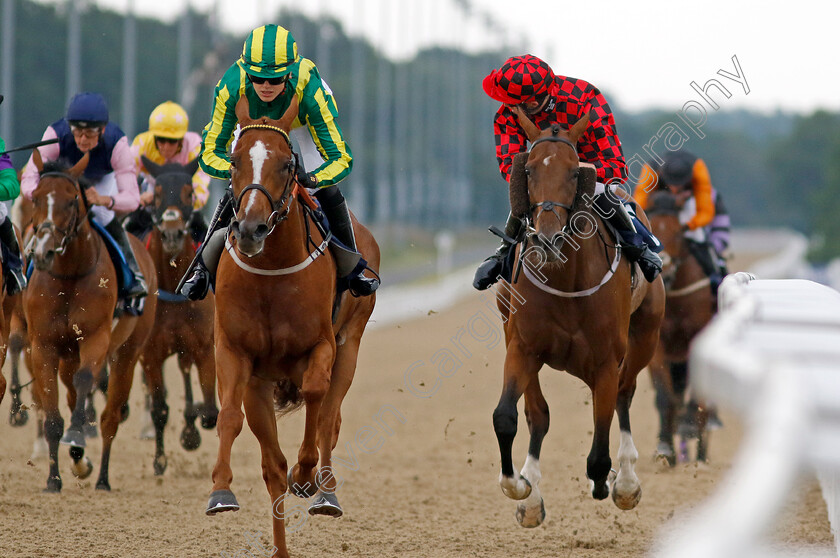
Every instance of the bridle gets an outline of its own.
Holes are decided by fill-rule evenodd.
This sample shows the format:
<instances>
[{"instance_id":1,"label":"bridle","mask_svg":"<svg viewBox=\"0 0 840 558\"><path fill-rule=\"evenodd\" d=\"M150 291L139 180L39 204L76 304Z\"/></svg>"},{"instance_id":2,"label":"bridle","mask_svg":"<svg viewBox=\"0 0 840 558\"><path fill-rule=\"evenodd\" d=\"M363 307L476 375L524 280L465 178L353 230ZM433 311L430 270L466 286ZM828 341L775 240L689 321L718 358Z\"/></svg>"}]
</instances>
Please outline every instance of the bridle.
<instances>
[{"instance_id":1,"label":"bridle","mask_svg":"<svg viewBox=\"0 0 840 558\"><path fill-rule=\"evenodd\" d=\"M234 211L238 214L242 199L247 192L255 190L261 193L268 199L272 212L266 221L269 230L267 235L271 234L276 225L287 219L291 210L291 201L294 196L294 188L296 172L298 167L298 158L292 147L291 141L287 132L281 128L267 124L252 124L240 127L240 137L245 131L256 129L266 129L279 133L285 140L291 151L294 163L280 199L276 202L266 188L259 184L254 183L250 184L243 189L235 201Z\"/></svg>"},{"instance_id":2,"label":"bridle","mask_svg":"<svg viewBox=\"0 0 840 558\"><path fill-rule=\"evenodd\" d=\"M528 218L533 224L539 217L543 211L548 211L555 215L560 221L560 216L555 209L559 207L567 211L567 220L562 232L567 233L571 217L575 210L573 206L568 204L549 200L535 203L530 206L529 211ZM577 147L569 140L559 136L552 136L541 138L534 141L529 148L528 153L530 153L536 145L545 142L561 143L570 147L574 152L576 157L578 156ZM534 211L538 209L539 210L535 216Z\"/></svg>"},{"instance_id":3,"label":"bridle","mask_svg":"<svg viewBox=\"0 0 840 558\"><path fill-rule=\"evenodd\" d=\"M58 255L63 254L71 241L76 237L85 221L90 210L86 197L76 178L69 174L62 172L53 171L40 174L39 181L46 177L59 177L70 181L73 185L77 192L74 198L73 213L71 224L64 229L58 227L51 221L44 221L35 228L35 233L32 240L36 239L41 231L56 232L62 234L62 239L58 247L53 251ZM78 201L79 199L79 194L81 194L85 210L85 214L80 216Z\"/></svg>"}]
</instances>

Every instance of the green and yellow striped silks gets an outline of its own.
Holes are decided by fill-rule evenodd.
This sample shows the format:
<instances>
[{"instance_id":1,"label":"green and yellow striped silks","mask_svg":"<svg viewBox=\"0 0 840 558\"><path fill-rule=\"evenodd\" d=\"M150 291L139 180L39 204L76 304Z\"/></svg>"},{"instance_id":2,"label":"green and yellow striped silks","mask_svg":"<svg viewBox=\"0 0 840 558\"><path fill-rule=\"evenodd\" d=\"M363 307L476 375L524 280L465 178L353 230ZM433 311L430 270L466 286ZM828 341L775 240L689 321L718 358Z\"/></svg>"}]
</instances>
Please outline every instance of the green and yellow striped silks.
<instances>
[{"instance_id":1,"label":"green and yellow striped silks","mask_svg":"<svg viewBox=\"0 0 840 558\"><path fill-rule=\"evenodd\" d=\"M239 61L243 69L248 73L255 76L269 78L283 76L291 70L291 66L299 61L296 42L290 32L281 26L270 24L255 29L250 33L243 46L242 54Z\"/></svg>"}]
</instances>

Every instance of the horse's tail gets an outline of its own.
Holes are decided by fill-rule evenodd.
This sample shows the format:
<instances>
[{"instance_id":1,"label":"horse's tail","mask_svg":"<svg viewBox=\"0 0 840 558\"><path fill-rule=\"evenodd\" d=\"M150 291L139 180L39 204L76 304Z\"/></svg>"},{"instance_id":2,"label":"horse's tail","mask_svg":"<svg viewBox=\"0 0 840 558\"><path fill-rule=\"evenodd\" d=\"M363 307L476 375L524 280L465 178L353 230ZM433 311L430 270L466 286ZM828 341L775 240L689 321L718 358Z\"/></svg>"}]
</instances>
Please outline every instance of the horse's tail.
<instances>
[{"instance_id":1,"label":"horse's tail","mask_svg":"<svg viewBox=\"0 0 840 558\"><path fill-rule=\"evenodd\" d=\"M277 382L275 386L274 396L275 406L275 412L278 417L288 414L296 410L302 406L304 402L299 388L293 382L288 379L284 379Z\"/></svg>"}]
</instances>

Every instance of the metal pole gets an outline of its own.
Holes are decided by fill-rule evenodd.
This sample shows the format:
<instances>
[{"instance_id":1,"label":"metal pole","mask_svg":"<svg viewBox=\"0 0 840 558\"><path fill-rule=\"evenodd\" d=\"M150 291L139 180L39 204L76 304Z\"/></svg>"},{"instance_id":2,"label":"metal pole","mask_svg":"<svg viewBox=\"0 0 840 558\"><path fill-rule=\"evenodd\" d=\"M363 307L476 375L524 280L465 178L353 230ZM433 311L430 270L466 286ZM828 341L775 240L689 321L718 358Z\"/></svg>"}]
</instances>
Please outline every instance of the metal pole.
<instances>
[{"instance_id":1,"label":"metal pole","mask_svg":"<svg viewBox=\"0 0 840 558\"><path fill-rule=\"evenodd\" d=\"M67 0L68 26L67 78L66 91L66 99L68 100L81 89L81 47L80 16L79 12L81 7L76 0Z\"/></svg>"},{"instance_id":2,"label":"metal pole","mask_svg":"<svg viewBox=\"0 0 840 558\"><path fill-rule=\"evenodd\" d=\"M380 51L377 84L377 96L376 139L378 168L376 198L376 219L379 225L385 225L391 216L391 186L390 182L392 161L391 153L392 149L392 104L390 63L383 50ZM383 36L387 36L391 11L393 4L389 2L383 8Z\"/></svg>"},{"instance_id":3,"label":"metal pole","mask_svg":"<svg viewBox=\"0 0 840 558\"><path fill-rule=\"evenodd\" d=\"M2 38L0 44L0 87L0 92L4 95L5 99L0 112L0 135L6 142L9 147L14 145L14 136L13 132L14 120L14 104L15 96L14 91L13 68L15 57L14 43L15 39L15 0L3 0L2 20L0 24L0 34Z\"/></svg>"},{"instance_id":4,"label":"metal pole","mask_svg":"<svg viewBox=\"0 0 840 558\"><path fill-rule=\"evenodd\" d=\"M354 53L352 65L352 90L350 102L351 108L349 122L349 130L353 139L350 144L354 157L351 178L351 187L348 191L351 206L358 219L362 222L366 220L368 212L367 184L370 179L367 175L367 167L366 162L369 154L360 149L367 145L366 136L366 70L367 66L366 55L366 43L362 34L356 36L353 49ZM360 30L364 29L364 0L354 0L355 7L354 14Z\"/></svg>"},{"instance_id":5,"label":"metal pole","mask_svg":"<svg viewBox=\"0 0 840 558\"><path fill-rule=\"evenodd\" d=\"M191 72L191 65L192 17L192 10L189 0L187 0L184 10L179 20L178 28L177 59L177 96L179 103L183 106L186 100L187 82Z\"/></svg>"},{"instance_id":6,"label":"metal pole","mask_svg":"<svg viewBox=\"0 0 840 558\"><path fill-rule=\"evenodd\" d=\"M136 125L136 57L137 53L136 22L134 15L134 0L127 0L127 11L124 23L122 95L122 110L120 126L129 138L134 138Z\"/></svg>"}]
</instances>

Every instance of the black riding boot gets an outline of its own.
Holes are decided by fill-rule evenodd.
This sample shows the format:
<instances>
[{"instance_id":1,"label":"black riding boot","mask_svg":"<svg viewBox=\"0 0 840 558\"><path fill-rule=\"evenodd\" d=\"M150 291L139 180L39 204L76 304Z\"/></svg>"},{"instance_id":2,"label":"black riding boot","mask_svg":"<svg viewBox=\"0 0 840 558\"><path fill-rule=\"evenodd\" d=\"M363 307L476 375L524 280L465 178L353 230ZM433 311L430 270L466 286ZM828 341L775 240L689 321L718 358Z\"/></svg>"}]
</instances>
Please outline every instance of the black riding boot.
<instances>
[{"instance_id":1,"label":"black riding boot","mask_svg":"<svg viewBox=\"0 0 840 558\"><path fill-rule=\"evenodd\" d=\"M719 287L725 273L716 262L718 258L713 246L708 242L700 242L689 239L686 239L690 253L695 257L704 273L709 277L712 294L716 296Z\"/></svg>"},{"instance_id":2,"label":"black riding boot","mask_svg":"<svg viewBox=\"0 0 840 558\"><path fill-rule=\"evenodd\" d=\"M600 216L604 218L616 229L620 236L619 241L622 248L630 261L638 264L646 280L650 283L658 276L662 269L662 262L658 255L651 249L644 235L654 236L648 231L643 228L641 232L636 229L626 207L620 202L615 194L605 193L595 197L594 206Z\"/></svg>"},{"instance_id":3,"label":"black riding boot","mask_svg":"<svg viewBox=\"0 0 840 558\"><path fill-rule=\"evenodd\" d=\"M224 232L234 214L232 193L228 188L217 205L202 243L184 277L175 292L195 301L205 298L209 289L211 278L211 268L214 275L224 243L225 236Z\"/></svg>"},{"instance_id":4,"label":"black riding boot","mask_svg":"<svg viewBox=\"0 0 840 558\"><path fill-rule=\"evenodd\" d=\"M26 276L22 268L23 264L22 256L12 221L8 216L0 226L0 240L7 249L5 265L5 270L6 274L5 285L6 293L10 296L17 294L27 287L27 282Z\"/></svg>"},{"instance_id":5,"label":"black riding boot","mask_svg":"<svg viewBox=\"0 0 840 558\"><path fill-rule=\"evenodd\" d=\"M503 263L512 245L509 239L517 240L521 232L523 223L522 219L509 214L505 226L504 233L507 238L502 238L501 243L496 252L480 264L474 276L473 285L476 290L485 290L496 283L503 269Z\"/></svg>"},{"instance_id":6,"label":"black riding boot","mask_svg":"<svg viewBox=\"0 0 840 558\"><path fill-rule=\"evenodd\" d=\"M320 203L329 223L333 235L351 251L344 250L331 243L330 248L332 253L336 260L338 277L346 277L356 271L361 255L357 249L350 213L345 200L337 186L329 186L316 191L315 195ZM349 287L352 293L358 296L367 296L373 294L380 285L379 279L366 277L361 270L348 278Z\"/></svg>"},{"instance_id":7,"label":"black riding boot","mask_svg":"<svg viewBox=\"0 0 840 558\"><path fill-rule=\"evenodd\" d=\"M114 218L109 224L104 227L107 232L112 236L119 246L123 253L127 264L133 276L132 284L126 286L126 298L141 298L148 295L148 290L143 276L140 270L133 250L130 244L127 234L118 219Z\"/></svg>"}]
</instances>

